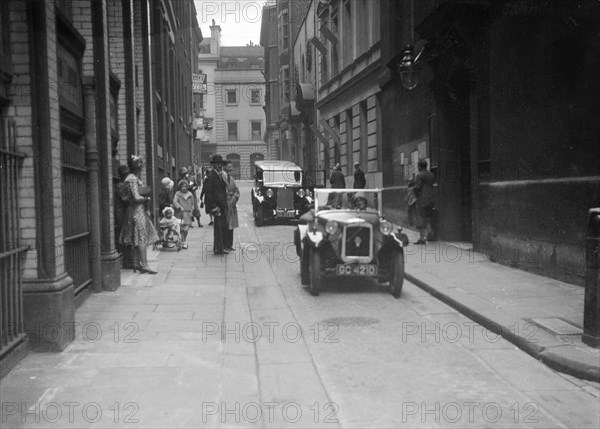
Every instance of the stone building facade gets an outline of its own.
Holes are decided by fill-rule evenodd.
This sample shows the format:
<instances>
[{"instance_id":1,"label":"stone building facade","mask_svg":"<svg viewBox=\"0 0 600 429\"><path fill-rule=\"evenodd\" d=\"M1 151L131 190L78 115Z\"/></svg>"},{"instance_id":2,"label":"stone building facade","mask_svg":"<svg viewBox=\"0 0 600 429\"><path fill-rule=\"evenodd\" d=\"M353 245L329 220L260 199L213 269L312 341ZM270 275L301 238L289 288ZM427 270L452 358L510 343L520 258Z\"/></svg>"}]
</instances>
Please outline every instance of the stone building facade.
<instances>
[{"instance_id":1,"label":"stone building facade","mask_svg":"<svg viewBox=\"0 0 600 429\"><path fill-rule=\"evenodd\" d=\"M576 284L584 284L587 210L600 204L600 126L597 120L600 110L600 55L598 29L600 25L600 3L591 1L571 1L541 2L524 0L482 1L406 1L382 0L382 63L389 66L380 80L384 130L383 177L389 214L401 224L408 222L404 197L415 159L428 158L436 179L436 201L439 214L438 230L440 239L472 243L474 248L498 262ZM397 67L408 44L415 47L415 55L421 52L417 86L411 91L402 86Z\"/></svg>"},{"instance_id":2,"label":"stone building facade","mask_svg":"<svg viewBox=\"0 0 600 429\"><path fill-rule=\"evenodd\" d=\"M266 127L264 106L265 90L265 79L262 72L264 67L264 49L260 46L250 46L230 47L221 45L221 27L213 23L211 27L211 37L203 41L198 57L199 68L206 77L207 91L205 95L201 112L204 122L211 125L209 129L205 129L205 140L201 142L202 164L209 165L211 156L218 154L231 161L233 165L233 174L236 179L246 180L251 178L250 167L255 160L269 159L268 147L263 140Z\"/></svg>"}]
</instances>

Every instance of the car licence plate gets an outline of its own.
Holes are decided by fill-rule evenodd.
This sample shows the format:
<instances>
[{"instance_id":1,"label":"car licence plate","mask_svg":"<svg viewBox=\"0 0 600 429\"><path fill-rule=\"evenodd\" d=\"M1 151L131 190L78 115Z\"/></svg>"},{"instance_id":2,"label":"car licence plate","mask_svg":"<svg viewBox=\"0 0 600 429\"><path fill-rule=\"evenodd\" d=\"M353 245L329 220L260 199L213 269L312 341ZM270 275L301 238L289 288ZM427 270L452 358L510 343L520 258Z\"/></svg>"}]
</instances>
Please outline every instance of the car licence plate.
<instances>
[{"instance_id":1,"label":"car licence plate","mask_svg":"<svg viewBox=\"0 0 600 429\"><path fill-rule=\"evenodd\" d=\"M295 215L294 211L287 211L278 210L277 212L278 216L282 217L286 217L286 218L290 217L294 217Z\"/></svg>"},{"instance_id":2,"label":"car licence plate","mask_svg":"<svg viewBox=\"0 0 600 429\"><path fill-rule=\"evenodd\" d=\"M373 276L377 275L377 266L372 264L350 265L338 264L336 268L336 274L342 276Z\"/></svg>"}]
</instances>

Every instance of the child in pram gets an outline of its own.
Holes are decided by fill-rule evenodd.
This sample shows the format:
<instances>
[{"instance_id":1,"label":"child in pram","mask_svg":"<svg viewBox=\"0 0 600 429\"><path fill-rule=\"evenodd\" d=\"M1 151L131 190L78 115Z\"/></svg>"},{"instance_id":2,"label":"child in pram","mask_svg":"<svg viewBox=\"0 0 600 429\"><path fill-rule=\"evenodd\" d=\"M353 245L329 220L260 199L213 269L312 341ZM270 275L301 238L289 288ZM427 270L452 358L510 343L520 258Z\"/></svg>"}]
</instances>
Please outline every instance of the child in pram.
<instances>
[{"instance_id":1,"label":"child in pram","mask_svg":"<svg viewBox=\"0 0 600 429\"><path fill-rule=\"evenodd\" d=\"M163 209L163 217L159 223L163 248L177 248L178 252L182 248L181 239L180 226L182 221L174 216L174 209L169 206Z\"/></svg>"}]
</instances>

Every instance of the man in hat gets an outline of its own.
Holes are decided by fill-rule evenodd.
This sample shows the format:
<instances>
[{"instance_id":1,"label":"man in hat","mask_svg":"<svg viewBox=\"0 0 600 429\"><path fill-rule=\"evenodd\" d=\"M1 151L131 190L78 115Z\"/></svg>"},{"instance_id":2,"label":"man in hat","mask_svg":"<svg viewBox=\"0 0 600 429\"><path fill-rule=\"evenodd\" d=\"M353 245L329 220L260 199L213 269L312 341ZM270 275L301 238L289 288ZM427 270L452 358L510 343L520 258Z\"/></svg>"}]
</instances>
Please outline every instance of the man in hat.
<instances>
[{"instance_id":1,"label":"man in hat","mask_svg":"<svg viewBox=\"0 0 600 429\"><path fill-rule=\"evenodd\" d=\"M228 236L227 209L228 211L227 194L227 185L222 175L223 159L221 155L214 155L211 161L213 169L207 176L204 186L204 194L205 208L214 216L214 254L219 255L230 253L226 250L225 241Z\"/></svg>"},{"instance_id":2,"label":"man in hat","mask_svg":"<svg viewBox=\"0 0 600 429\"><path fill-rule=\"evenodd\" d=\"M342 189L346 187L345 179L344 175L341 170L341 166L340 163L336 163L333 169L330 179L331 188Z\"/></svg>"},{"instance_id":3,"label":"man in hat","mask_svg":"<svg viewBox=\"0 0 600 429\"><path fill-rule=\"evenodd\" d=\"M356 189L362 189L366 187L366 182L365 173L361 170L360 165L358 161L354 163L355 170L354 177L354 183L353 187Z\"/></svg>"}]
</instances>

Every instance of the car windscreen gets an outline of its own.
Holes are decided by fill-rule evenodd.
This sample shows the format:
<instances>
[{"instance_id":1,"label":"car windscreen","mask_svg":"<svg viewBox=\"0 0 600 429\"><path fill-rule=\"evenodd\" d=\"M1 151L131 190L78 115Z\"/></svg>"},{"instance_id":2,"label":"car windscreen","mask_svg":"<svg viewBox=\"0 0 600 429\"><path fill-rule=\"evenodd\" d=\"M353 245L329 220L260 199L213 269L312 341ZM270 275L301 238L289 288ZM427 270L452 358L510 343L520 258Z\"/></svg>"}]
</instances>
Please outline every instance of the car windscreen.
<instances>
[{"instance_id":1,"label":"car windscreen","mask_svg":"<svg viewBox=\"0 0 600 429\"><path fill-rule=\"evenodd\" d=\"M263 182L265 185L270 184L289 184L300 185L302 182L302 172L297 170L263 170Z\"/></svg>"},{"instance_id":2,"label":"car windscreen","mask_svg":"<svg viewBox=\"0 0 600 429\"><path fill-rule=\"evenodd\" d=\"M364 210L373 212L377 212L379 208L378 204L379 192L364 190L358 191L354 190L350 191L346 190L328 189L320 189L315 190L316 208L318 211L329 210Z\"/></svg>"}]
</instances>

